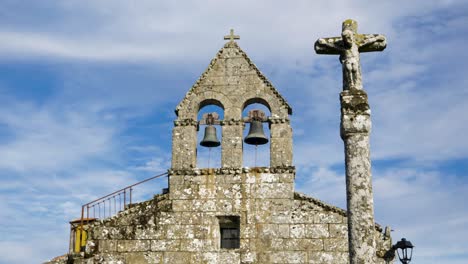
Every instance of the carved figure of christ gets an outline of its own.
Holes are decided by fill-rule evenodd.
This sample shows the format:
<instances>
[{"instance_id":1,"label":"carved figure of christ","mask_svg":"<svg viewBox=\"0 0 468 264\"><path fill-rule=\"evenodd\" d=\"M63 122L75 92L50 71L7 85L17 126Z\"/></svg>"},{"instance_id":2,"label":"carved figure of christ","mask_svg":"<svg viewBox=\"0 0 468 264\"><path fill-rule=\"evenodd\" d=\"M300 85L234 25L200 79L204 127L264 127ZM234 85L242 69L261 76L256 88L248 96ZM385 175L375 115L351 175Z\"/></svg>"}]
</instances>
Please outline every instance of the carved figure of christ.
<instances>
[{"instance_id":1,"label":"carved figure of christ","mask_svg":"<svg viewBox=\"0 0 468 264\"><path fill-rule=\"evenodd\" d=\"M339 59L342 65L343 77L343 90L350 90L354 89L361 90L363 89L362 82L362 78L360 62L360 53L362 52L383 51L386 47L386 40L385 36L378 34L357 34L357 22L349 19L343 22L341 37L321 38L316 41L315 46L315 50L317 54L340 55Z\"/></svg>"}]
</instances>

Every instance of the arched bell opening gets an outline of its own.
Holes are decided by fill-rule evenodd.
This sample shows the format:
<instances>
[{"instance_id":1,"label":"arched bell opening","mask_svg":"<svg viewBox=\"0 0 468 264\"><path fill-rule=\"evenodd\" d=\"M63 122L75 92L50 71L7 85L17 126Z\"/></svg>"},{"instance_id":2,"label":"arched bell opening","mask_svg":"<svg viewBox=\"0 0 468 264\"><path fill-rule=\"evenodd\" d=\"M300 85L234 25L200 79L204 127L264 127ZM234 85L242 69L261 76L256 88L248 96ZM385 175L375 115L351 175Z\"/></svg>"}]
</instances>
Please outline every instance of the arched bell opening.
<instances>
[{"instance_id":1,"label":"arched bell opening","mask_svg":"<svg viewBox=\"0 0 468 264\"><path fill-rule=\"evenodd\" d=\"M246 105L243 111L242 116L245 124L243 134L243 167L266 167L270 166L270 129L267 121L269 116L271 115L269 107L264 101L256 101L252 100L249 104Z\"/></svg>"},{"instance_id":2,"label":"arched bell opening","mask_svg":"<svg viewBox=\"0 0 468 264\"><path fill-rule=\"evenodd\" d=\"M224 119L224 111L221 104L219 102L206 100L200 104L200 109L197 116L198 125L197 138L197 168L216 168L221 167L221 148L222 130L219 122Z\"/></svg>"}]
</instances>

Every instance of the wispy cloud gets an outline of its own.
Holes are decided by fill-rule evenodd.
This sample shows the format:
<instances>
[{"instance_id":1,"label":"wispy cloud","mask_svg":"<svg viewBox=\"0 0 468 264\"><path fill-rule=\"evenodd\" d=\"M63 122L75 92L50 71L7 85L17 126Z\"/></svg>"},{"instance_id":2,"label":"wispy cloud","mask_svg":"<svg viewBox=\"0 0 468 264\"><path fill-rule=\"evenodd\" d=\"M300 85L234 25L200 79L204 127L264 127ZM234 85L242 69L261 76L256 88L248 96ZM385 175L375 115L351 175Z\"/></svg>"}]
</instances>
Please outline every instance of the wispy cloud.
<instances>
[{"instance_id":1,"label":"wispy cloud","mask_svg":"<svg viewBox=\"0 0 468 264\"><path fill-rule=\"evenodd\" d=\"M347 18L357 19L362 33L385 33L388 38L388 47L383 53L362 55L364 79L372 109L373 129L371 140L377 222L395 227L394 240L407 235L417 246L415 260L438 264L449 257L452 264L466 262L467 215L464 205L468 185L465 162L468 148L463 132L468 130L466 112L468 57L460 48L466 43L467 4L460 1L399 1L395 2L357 1L346 3L337 0L319 3L303 0L292 3L277 1L239 1L230 3L219 1L164 3L144 0L136 4L125 1L51 1L31 2L5 1L0 8L0 56L5 63L0 64L0 102L3 106L0 112L0 197L5 203L0 204L0 211L9 217L0 219L0 263L33 263L67 252L68 221L78 215L81 204L166 169L170 164L171 122L174 118L173 109L222 45L222 37L233 27L241 36L240 45L293 106L294 160L297 167L297 189L341 207L345 206L345 185L343 171L343 146L339 134L339 93L341 89L340 65L336 56L315 56L312 43L319 37L339 35L341 21ZM137 198L144 200L167 183L161 180L136 192ZM48 68L47 84L35 83L39 68ZM268 151L262 148L257 157L259 164L268 164ZM199 167L206 167L208 151L199 149ZM219 166L220 154L219 149L212 152L213 166ZM255 159L252 148L244 155L245 164ZM20 65L33 64L34 70L24 70ZM18 79L32 81L19 84ZM47 245L37 242L48 239Z\"/></svg>"}]
</instances>

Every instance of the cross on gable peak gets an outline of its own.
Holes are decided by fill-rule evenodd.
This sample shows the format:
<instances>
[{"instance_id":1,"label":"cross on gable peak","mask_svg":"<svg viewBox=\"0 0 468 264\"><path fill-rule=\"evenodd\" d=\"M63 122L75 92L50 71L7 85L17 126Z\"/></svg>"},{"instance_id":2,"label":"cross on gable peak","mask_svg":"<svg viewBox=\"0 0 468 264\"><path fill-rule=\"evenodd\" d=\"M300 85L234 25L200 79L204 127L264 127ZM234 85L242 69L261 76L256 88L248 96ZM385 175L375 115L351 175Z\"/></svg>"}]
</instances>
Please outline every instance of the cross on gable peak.
<instances>
[{"instance_id":1,"label":"cross on gable peak","mask_svg":"<svg viewBox=\"0 0 468 264\"><path fill-rule=\"evenodd\" d=\"M239 35L234 35L234 29L230 29L230 34L225 36L224 35L224 40L230 40L228 41L233 42L236 38L237 40L241 38L240 37Z\"/></svg>"}]
</instances>

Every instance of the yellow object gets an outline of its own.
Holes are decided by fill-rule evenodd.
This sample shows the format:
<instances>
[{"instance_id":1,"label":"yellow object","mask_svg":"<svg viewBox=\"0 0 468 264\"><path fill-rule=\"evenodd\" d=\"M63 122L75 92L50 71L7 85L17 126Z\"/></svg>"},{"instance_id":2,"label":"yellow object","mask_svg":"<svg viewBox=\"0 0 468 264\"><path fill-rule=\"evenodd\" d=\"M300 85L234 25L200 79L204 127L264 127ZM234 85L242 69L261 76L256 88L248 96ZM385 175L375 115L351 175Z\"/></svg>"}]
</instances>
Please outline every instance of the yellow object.
<instances>
[{"instance_id":1,"label":"yellow object","mask_svg":"<svg viewBox=\"0 0 468 264\"><path fill-rule=\"evenodd\" d=\"M81 247L85 246L86 245L87 237L87 231L85 230L81 230L81 227L77 227L75 233L75 246L74 251L75 253L79 253L81 251ZM83 236L81 239L81 235ZM81 244L80 242L81 240Z\"/></svg>"},{"instance_id":2,"label":"yellow object","mask_svg":"<svg viewBox=\"0 0 468 264\"><path fill-rule=\"evenodd\" d=\"M69 252L72 253L78 253L82 251L82 250L86 245L88 237L88 233L87 231L89 224L91 224L97 219L95 218L81 218L70 221L70 235Z\"/></svg>"}]
</instances>

